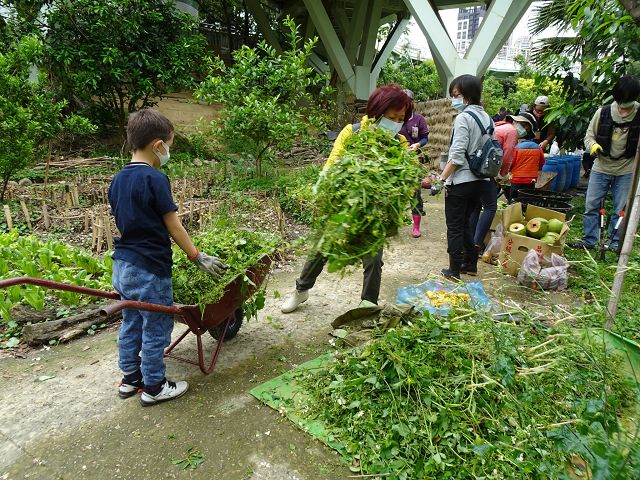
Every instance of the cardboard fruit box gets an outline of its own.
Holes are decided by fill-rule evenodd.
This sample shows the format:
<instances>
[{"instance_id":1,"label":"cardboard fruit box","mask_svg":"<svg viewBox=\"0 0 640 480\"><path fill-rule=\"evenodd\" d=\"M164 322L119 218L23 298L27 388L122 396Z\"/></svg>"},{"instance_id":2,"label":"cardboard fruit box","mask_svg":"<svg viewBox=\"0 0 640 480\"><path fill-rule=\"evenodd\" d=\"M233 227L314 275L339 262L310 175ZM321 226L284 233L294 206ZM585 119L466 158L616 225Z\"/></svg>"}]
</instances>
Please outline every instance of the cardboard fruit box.
<instances>
[{"instance_id":1,"label":"cardboard fruit box","mask_svg":"<svg viewBox=\"0 0 640 480\"><path fill-rule=\"evenodd\" d=\"M553 252L562 256L566 237L569 227L565 214L533 205L529 205L523 218L521 203L514 203L506 208L503 212L502 219L505 235L500 256L499 263L504 274L516 276L529 250L533 249L543 256L550 256ZM530 220L539 217L548 220L554 218L564 223L558 240L552 245L543 242L537 239L521 235L514 234L509 232L509 225L518 222L525 224Z\"/></svg>"}]
</instances>

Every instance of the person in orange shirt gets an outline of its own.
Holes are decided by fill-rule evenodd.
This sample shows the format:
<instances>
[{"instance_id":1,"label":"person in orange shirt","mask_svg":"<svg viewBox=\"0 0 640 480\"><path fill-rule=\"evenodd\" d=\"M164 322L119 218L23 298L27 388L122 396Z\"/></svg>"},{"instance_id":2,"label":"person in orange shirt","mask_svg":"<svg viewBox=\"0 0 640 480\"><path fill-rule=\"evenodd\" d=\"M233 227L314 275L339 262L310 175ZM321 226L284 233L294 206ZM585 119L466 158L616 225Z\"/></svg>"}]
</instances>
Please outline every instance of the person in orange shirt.
<instances>
[{"instance_id":1,"label":"person in orange shirt","mask_svg":"<svg viewBox=\"0 0 640 480\"><path fill-rule=\"evenodd\" d=\"M543 167L545 160L544 153L541 147L535 141L527 139L534 127L532 115L527 113L522 113L518 116L513 116L514 124L518 131L518 137L521 139L515 148L513 159L510 170L512 176L511 181L511 201L517 200L518 190L533 187L537 179L538 173Z\"/></svg>"}]
</instances>

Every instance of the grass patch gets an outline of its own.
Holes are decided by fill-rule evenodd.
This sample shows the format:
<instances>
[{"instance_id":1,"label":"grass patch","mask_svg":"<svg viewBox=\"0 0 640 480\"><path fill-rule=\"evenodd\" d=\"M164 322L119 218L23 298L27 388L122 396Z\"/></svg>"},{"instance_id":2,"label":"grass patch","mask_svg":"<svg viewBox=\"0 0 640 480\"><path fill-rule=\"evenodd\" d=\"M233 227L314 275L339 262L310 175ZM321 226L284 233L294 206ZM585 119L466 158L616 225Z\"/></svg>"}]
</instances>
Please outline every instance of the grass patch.
<instances>
[{"instance_id":1,"label":"grass patch","mask_svg":"<svg viewBox=\"0 0 640 480\"><path fill-rule=\"evenodd\" d=\"M612 284L618 261L618 257L613 252L607 252L605 260L600 260L598 251L589 251L566 248L565 255L572 263L570 274L569 289L584 301L583 309L586 316L584 322L589 326L602 326L607 320L606 308L608 303ZM629 338L640 341L640 298L637 294L637 290L640 283L640 245L636 240L629 263L615 321L615 331ZM573 201L575 217L569 235L568 241L577 241L581 239L583 232L584 197L576 197ZM612 211L612 205L608 202L607 207L608 212Z\"/></svg>"}]
</instances>

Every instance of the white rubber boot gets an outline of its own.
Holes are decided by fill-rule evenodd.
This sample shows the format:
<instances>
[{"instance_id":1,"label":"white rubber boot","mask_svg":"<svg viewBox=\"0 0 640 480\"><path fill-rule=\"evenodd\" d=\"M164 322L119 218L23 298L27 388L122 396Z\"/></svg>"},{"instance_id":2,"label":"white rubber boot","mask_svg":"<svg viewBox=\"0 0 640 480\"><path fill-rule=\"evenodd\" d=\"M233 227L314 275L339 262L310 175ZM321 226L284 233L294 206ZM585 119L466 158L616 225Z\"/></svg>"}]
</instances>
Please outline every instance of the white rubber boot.
<instances>
[{"instance_id":1,"label":"white rubber boot","mask_svg":"<svg viewBox=\"0 0 640 480\"><path fill-rule=\"evenodd\" d=\"M300 304L305 302L309 298L309 294L308 290L302 291L294 290L286 299L282 305L281 308L282 313L290 313L296 310Z\"/></svg>"}]
</instances>

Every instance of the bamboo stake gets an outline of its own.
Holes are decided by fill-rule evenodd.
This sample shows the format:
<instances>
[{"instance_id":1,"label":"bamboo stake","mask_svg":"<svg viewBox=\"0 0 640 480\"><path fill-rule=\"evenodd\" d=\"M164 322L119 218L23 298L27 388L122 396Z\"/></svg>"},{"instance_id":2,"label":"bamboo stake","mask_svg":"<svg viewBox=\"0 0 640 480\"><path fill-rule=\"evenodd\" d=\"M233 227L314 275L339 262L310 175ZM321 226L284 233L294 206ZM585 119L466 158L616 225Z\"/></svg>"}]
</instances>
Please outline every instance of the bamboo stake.
<instances>
[{"instance_id":1,"label":"bamboo stake","mask_svg":"<svg viewBox=\"0 0 640 480\"><path fill-rule=\"evenodd\" d=\"M13 228L13 222L9 206L5 204L3 206L5 218L7 224L8 230L12 230Z\"/></svg>"},{"instance_id":2,"label":"bamboo stake","mask_svg":"<svg viewBox=\"0 0 640 480\"><path fill-rule=\"evenodd\" d=\"M86 211L84 213L84 226L83 231L85 234L88 233L89 229L89 213L90 212Z\"/></svg>"},{"instance_id":3,"label":"bamboo stake","mask_svg":"<svg viewBox=\"0 0 640 480\"><path fill-rule=\"evenodd\" d=\"M609 318L603 327L610 330L614 325L618 304L624 281L625 275L635 239L640 219L640 182L637 183L631 211L631 215L628 219L628 222L618 263L612 287L607 310L608 310ZM640 155L640 148L636 155L636 161Z\"/></svg>"},{"instance_id":4,"label":"bamboo stake","mask_svg":"<svg viewBox=\"0 0 640 480\"><path fill-rule=\"evenodd\" d=\"M33 230L33 229L30 216L29 211L26 205L24 198L21 198L20 201L21 208L23 213L25 217L26 222L29 229L29 230Z\"/></svg>"}]
</instances>

